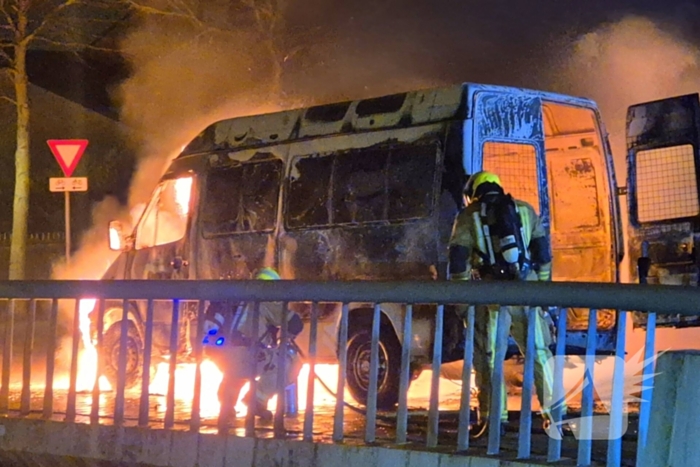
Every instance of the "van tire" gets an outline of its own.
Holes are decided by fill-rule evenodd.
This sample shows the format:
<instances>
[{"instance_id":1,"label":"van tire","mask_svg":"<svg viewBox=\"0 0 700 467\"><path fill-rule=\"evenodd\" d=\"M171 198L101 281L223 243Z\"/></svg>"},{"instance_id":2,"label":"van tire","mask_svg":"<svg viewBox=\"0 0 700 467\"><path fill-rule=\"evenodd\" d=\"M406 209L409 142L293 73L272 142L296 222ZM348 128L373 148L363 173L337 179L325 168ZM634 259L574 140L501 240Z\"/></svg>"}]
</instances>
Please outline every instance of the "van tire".
<instances>
[{"instance_id":1,"label":"van tire","mask_svg":"<svg viewBox=\"0 0 700 467\"><path fill-rule=\"evenodd\" d=\"M380 329L379 356L379 371L377 401L377 408L383 410L392 410L398 402L401 361L401 346L395 332L390 327L382 325ZM371 351L371 331L367 329L355 328L348 340L346 378L348 389L353 398L362 405L366 405L367 401L369 382L369 366Z\"/></svg>"},{"instance_id":2,"label":"van tire","mask_svg":"<svg viewBox=\"0 0 700 467\"><path fill-rule=\"evenodd\" d=\"M117 381L121 334L121 321L117 321L103 334L102 349L101 353L103 373L115 392L117 387ZM137 388L141 382L143 359L143 353L144 345L136 327L133 322L129 321L127 329L127 359L125 385L125 389L129 390Z\"/></svg>"}]
</instances>

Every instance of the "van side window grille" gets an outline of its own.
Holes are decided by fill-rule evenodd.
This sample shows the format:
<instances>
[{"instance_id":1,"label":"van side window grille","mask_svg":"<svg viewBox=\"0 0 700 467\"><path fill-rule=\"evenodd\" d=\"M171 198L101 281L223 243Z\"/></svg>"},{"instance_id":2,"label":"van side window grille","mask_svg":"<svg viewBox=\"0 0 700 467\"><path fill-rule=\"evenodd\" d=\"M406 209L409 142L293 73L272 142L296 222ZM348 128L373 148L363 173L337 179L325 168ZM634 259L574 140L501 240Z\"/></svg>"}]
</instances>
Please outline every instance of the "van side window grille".
<instances>
[{"instance_id":1,"label":"van side window grille","mask_svg":"<svg viewBox=\"0 0 700 467\"><path fill-rule=\"evenodd\" d=\"M437 155L437 145L432 144L359 149L332 154L303 156L296 158L293 162L286 199L285 224L290 229L400 221L426 217L432 213Z\"/></svg>"},{"instance_id":2,"label":"van side window grille","mask_svg":"<svg viewBox=\"0 0 700 467\"><path fill-rule=\"evenodd\" d=\"M684 218L696 216L700 213L693 145L684 145L638 151L635 156L637 216L637 220L642 223Z\"/></svg>"},{"instance_id":3,"label":"van side window grille","mask_svg":"<svg viewBox=\"0 0 700 467\"><path fill-rule=\"evenodd\" d=\"M483 148L483 169L498 174L503 186L504 190L515 198L529 203L539 215L540 209L539 186L538 182L536 148L532 145L520 143L485 142Z\"/></svg>"}]
</instances>

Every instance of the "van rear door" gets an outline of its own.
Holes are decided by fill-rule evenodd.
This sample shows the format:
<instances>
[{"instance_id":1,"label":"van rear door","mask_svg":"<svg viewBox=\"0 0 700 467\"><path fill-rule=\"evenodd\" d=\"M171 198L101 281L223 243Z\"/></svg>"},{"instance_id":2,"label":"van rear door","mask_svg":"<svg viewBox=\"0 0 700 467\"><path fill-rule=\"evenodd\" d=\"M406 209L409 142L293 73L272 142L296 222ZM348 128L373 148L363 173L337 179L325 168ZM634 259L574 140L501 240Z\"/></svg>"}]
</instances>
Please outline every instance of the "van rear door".
<instances>
[{"instance_id":1,"label":"van rear door","mask_svg":"<svg viewBox=\"0 0 700 467\"><path fill-rule=\"evenodd\" d=\"M632 269L631 274L635 281L639 279L636 268L638 258L645 255L652 261L647 280L650 284L697 285L699 260L697 252L700 236L700 210L698 184L700 160L700 101L697 93L630 106L627 115L628 208L630 220L629 235L629 247ZM665 315L657 317L657 326L675 327L700 326L700 317L686 317ZM645 315L639 314L634 319L635 326L645 326Z\"/></svg>"},{"instance_id":2,"label":"van rear door","mask_svg":"<svg viewBox=\"0 0 700 467\"><path fill-rule=\"evenodd\" d=\"M527 202L535 208L551 238L551 205L548 171L545 147L546 140L542 98L534 93L497 90L489 87L475 87L471 96L473 120L466 123L465 140L471 131L472 159L465 161L465 169L469 174L481 170L488 170L498 174L506 190L516 198ZM587 322L587 310L568 309L568 327L566 341L567 354L582 354L585 350L586 328L579 326L583 316ZM615 341L614 314L600 313L597 353L606 354L614 351ZM557 198L558 206L580 203L581 192L572 191L568 186ZM560 244L554 253L554 280L572 280L566 276L561 259L562 248ZM610 252L612 235L605 231L605 239L608 243L605 251ZM602 257L611 265L614 260L609 254ZM611 316L613 323L600 323ZM554 239L561 243L561 231ZM590 155L579 154L578 159L584 159ZM605 171L605 167L600 164L599 171ZM609 266L608 273L614 268ZM591 279L578 277L579 280ZM596 231L593 236L599 236Z\"/></svg>"}]
</instances>

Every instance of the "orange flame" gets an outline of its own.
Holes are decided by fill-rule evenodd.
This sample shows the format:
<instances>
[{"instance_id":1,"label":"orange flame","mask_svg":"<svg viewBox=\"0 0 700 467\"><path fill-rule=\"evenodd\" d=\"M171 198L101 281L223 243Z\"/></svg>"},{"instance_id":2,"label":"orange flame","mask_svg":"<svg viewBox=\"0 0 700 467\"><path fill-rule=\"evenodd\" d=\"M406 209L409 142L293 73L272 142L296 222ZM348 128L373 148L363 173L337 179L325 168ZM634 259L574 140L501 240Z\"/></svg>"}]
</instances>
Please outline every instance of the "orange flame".
<instances>
[{"instance_id":1,"label":"orange flame","mask_svg":"<svg viewBox=\"0 0 700 467\"><path fill-rule=\"evenodd\" d=\"M83 345L83 349L79 356L78 369L78 377L76 387L76 391L92 391L97 374L97 351L95 346L90 337L90 320L89 315L95 308L97 299L81 299L79 305L79 324ZM99 383L100 391L106 391L111 390L111 386L105 377L101 376Z\"/></svg>"},{"instance_id":2,"label":"orange flame","mask_svg":"<svg viewBox=\"0 0 700 467\"><path fill-rule=\"evenodd\" d=\"M223 376L214 363L208 360L203 360L201 368L202 380L200 398L200 415L204 418L214 418L218 416L220 408L217 392ZM194 384L196 363L178 364L175 375L175 398L177 402L191 403L194 396ZM169 381L169 364L165 362L158 365L155 376L148 389L151 394L166 395ZM316 374L334 391L336 386L338 365L316 364ZM298 408L303 411L306 407L307 387L309 368L309 364L304 364L300 372L298 380ZM317 381L314 390L314 408L334 406L335 400ZM246 416L247 408L243 401L249 389L249 382L242 387L235 409L239 417ZM277 396L273 396L268 402L268 410L276 410ZM167 407L165 403L159 405L159 411L165 411Z\"/></svg>"},{"instance_id":3,"label":"orange flame","mask_svg":"<svg viewBox=\"0 0 700 467\"><path fill-rule=\"evenodd\" d=\"M181 212L180 212L183 217L189 213L190 205L191 189L193 181L192 177L186 177L177 179L174 184L175 196L175 200Z\"/></svg>"}]
</instances>

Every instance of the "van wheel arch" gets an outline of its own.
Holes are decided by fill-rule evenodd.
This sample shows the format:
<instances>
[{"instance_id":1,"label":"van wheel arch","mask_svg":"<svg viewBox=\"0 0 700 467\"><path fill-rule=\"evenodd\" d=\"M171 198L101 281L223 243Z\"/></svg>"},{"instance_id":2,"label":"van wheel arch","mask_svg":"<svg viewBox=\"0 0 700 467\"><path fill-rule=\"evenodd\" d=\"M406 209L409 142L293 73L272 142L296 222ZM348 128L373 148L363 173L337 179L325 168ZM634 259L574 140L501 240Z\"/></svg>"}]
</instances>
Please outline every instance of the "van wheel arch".
<instances>
[{"instance_id":1,"label":"van wheel arch","mask_svg":"<svg viewBox=\"0 0 700 467\"><path fill-rule=\"evenodd\" d=\"M143 343L145 339L145 324L139 306L131 300L128 304L127 319L134 327ZM113 325L121 322L123 314L122 303L108 303L106 304L103 325L103 332L106 332Z\"/></svg>"}]
</instances>

